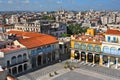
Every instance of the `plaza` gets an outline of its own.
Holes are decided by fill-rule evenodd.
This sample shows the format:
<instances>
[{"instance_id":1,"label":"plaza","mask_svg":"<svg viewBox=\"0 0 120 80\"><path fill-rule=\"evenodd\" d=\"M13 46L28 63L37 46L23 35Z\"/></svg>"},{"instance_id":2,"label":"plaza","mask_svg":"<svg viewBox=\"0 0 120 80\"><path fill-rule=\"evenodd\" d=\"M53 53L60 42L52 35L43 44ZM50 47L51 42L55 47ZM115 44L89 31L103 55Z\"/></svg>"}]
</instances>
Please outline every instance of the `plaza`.
<instances>
[{"instance_id":1,"label":"plaza","mask_svg":"<svg viewBox=\"0 0 120 80\"><path fill-rule=\"evenodd\" d=\"M24 75L18 77L18 80L119 80L120 76L119 77L120 71L118 70L109 68L98 66L97 65L93 67L87 64L86 65L78 63L79 62L70 62L70 59L69 62L77 67L78 68L76 68L72 70L68 69L70 68L65 69L64 66L66 62L67 61L65 61L61 63L59 63L45 67L36 71L31 72ZM58 74L53 73L55 72ZM51 74L52 76L49 75Z\"/></svg>"}]
</instances>

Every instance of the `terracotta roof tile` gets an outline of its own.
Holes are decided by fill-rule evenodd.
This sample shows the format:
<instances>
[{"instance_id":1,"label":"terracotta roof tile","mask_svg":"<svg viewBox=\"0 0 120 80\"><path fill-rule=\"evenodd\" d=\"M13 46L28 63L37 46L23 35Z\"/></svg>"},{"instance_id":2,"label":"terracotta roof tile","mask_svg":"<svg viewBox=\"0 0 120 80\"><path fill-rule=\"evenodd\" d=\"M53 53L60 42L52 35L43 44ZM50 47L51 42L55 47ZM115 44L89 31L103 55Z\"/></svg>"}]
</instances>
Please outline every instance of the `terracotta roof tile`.
<instances>
[{"instance_id":1,"label":"terracotta roof tile","mask_svg":"<svg viewBox=\"0 0 120 80\"><path fill-rule=\"evenodd\" d=\"M28 48L33 48L46 45L49 44L56 43L59 41L56 39L57 38L49 35L37 33L32 32L28 32L16 31L9 31L8 34L12 33L13 34L24 36L26 36L30 38L20 39L18 40L19 42Z\"/></svg>"},{"instance_id":2,"label":"terracotta roof tile","mask_svg":"<svg viewBox=\"0 0 120 80\"><path fill-rule=\"evenodd\" d=\"M108 30L107 30L106 34L111 34L116 35L120 35L120 31L118 30L114 30L110 29Z\"/></svg>"}]
</instances>

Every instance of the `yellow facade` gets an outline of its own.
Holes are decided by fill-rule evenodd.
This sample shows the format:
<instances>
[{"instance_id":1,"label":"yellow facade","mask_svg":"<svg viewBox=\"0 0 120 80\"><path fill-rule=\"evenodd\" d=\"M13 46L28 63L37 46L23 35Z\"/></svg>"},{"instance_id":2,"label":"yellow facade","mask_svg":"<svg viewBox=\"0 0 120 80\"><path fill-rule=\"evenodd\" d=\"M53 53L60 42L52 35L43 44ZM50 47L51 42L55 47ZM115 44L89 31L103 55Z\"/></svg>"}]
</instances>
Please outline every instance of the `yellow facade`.
<instances>
[{"instance_id":1,"label":"yellow facade","mask_svg":"<svg viewBox=\"0 0 120 80\"><path fill-rule=\"evenodd\" d=\"M74 41L71 40L71 48L74 48Z\"/></svg>"},{"instance_id":2,"label":"yellow facade","mask_svg":"<svg viewBox=\"0 0 120 80\"><path fill-rule=\"evenodd\" d=\"M96 35L95 34L95 29L87 29L87 32L86 33L92 36Z\"/></svg>"}]
</instances>

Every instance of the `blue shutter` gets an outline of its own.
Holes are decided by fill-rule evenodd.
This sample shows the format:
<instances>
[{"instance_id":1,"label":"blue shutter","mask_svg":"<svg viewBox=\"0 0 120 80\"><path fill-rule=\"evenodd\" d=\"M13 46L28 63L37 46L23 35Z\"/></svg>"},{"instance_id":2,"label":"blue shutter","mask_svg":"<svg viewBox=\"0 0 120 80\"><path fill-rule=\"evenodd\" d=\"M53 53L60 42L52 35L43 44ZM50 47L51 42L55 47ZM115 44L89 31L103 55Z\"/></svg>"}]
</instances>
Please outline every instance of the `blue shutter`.
<instances>
[{"instance_id":1,"label":"blue shutter","mask_svg":"<svg viewBox=\"0 0 120 80\"><path fill-rule=\"evenodd\" d=\"M108 36L108 42L110 42L110 36Z\"/></svg>"},{"instance_id":2,"label":"blue shutter","mask_svg":"<svg viewBox=\"0 0 120 80\"><path fill-rule=\"evenodd\" d=\"M113 42L116 42L116 37L113 37Z\"/></svg>"}]
</instances>

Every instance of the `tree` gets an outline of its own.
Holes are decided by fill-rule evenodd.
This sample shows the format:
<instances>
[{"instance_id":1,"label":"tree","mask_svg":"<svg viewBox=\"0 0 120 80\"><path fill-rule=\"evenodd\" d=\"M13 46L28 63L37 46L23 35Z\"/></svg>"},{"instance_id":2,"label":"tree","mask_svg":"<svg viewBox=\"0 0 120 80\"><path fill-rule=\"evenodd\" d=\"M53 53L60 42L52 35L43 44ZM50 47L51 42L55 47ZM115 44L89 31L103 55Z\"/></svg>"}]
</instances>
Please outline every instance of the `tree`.
<instances>
[{"instance_id":1,"label":"tree","mask_svg":"<svg viewBox=\"0 0 120 80\"><path fill-rule=\"evenodd\" d=\"M77 25L70 24L67 28L68 33L67 31L67 33L73 35L74 34L85 33L87 31L88 27L81 27L81 26L77 24Z\"/></svg>"},{"instance_id":2,"label":"tree","mask_svg":"<svg viewBox=\"0 0 120 80\"><path fill-rule=\"evenodd\" d=\"M65 33L60 36L64 37L69 37L70 35Z\"/></svg>"}]
</instances>

